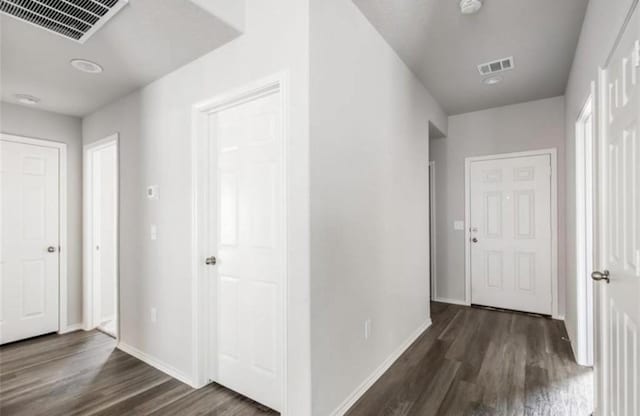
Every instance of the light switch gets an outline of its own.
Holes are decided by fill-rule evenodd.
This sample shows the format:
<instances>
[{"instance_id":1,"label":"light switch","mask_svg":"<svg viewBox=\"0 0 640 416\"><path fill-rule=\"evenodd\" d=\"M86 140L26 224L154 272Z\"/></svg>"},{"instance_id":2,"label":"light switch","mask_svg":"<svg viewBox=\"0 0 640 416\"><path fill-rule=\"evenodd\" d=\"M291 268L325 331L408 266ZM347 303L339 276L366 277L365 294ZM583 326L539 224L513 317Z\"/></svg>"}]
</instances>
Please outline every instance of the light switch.
<instances>
[{"instance_id":1,"label":"light switch","mask_svg":"<svg viewBox=\"0 0 640 416\"><path fill-rule=\"evenodd\" d=\"M151 200L157 200L159 199L158 190L159 192L158 185L152 185L147 187L146 194L148 199Z\"/></svg>"},{"instance_id":2,"label":"light switch","mask_svg":"<svg viewBox=\"0 0 640 416\"><path fill-rule=\"evenodd\" d=\"M459 221L454 221L454 230L459 231L464 231L465 226L463 221L457 220Z\"/></svg>"},{"instance_id":3,"label":"light switch","mask_svg":"<svg viewBox=\"0 0 640 416\"><path fill-rule=\"evenodd\" d=\"M157 239L157 226L154 224L153 223L150 227L150 238L153 242L154 241Z\"/></svg>"}]
</instances>

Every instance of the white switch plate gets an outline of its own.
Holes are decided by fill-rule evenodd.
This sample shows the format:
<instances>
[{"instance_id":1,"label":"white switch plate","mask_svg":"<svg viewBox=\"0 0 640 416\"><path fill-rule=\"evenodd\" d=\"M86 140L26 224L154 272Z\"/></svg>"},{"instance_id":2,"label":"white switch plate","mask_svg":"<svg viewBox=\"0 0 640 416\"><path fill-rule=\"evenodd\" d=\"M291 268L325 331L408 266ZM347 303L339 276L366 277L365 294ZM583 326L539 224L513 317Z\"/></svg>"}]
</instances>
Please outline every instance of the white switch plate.
<instances>
[{"instance_id":1,"label":"white switch plate","mask_svg":"<svg viewBox=\"0 0 640 416\"><path fill-rule=\"evenodd\" d=\"M365 341L366 339L367 341L371 334L371 319L366 319L364 325L364 333Z\"/></svg>"},{"instance_id":2,"label":"white switch plate","mask_svg":"<svg viewBox=\"0 0 640 416\"><path fill-rule=\"evenodd\" d=\"M152 323L156 323L157 319L157 309L154 307L152 307L150 311L150 315L151 321Z\"/></svg>"},{"instance_id":3,"label":"white switch plate","mask_svg":"<svg viewBox=\"0 0 640 416\"><path fill-rule=\"evenodd\" d=\"M157 226L154 224L153 223L150 227L150 238L153 242L154 241L157 239Z\"/></svg>"},{"instance_id":4,"label":"white switch plate","mask_svg":"<svg viewBox=\"0 0 640 416\"><path fill-rule=\"evenodd\" d=\"M465 226L464 225L464 221L454 221L454 230L460 231L464 231Z\"/></svg>"}]
</instances>

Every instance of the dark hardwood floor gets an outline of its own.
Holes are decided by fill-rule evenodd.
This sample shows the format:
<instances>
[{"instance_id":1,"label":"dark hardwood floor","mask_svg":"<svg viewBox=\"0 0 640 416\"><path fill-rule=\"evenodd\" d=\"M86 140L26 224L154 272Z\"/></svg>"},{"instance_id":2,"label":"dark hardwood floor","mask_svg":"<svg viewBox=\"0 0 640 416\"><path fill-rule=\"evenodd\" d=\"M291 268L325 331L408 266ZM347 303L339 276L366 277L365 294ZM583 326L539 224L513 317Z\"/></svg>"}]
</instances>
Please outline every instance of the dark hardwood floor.
<instances>
[{"instance_id":1,"label":"dark hardwood floor","mask_svg":"<svg viewBox=\"0 0 640 416\"><path fill-rule=\"evenodd\" d=\"M471 415L586 416L592 412L592 369L578 366L575 362L563 322L521 314L486 310L432 302L432 325L369 390L348 413L348 416L430 416L434 415L459 416Z\"/></svg>"},{"instance_id":2,"label":"dark hardwood floor","mask_svg":"<svg viewBox=\"0 0 640 416\"><path fill-rule=\"evenodd\" d=\"M585 416L591 413L592 387L592 371L575 364L562 322L523 315L432 303L433 325L417 340L349 412L349 416L457 416L478 415ZM275 415L276 413L218 385L195 390L115 348L115 340L99 332L94 331L41 337L0 347L0 415L50 416L93 415L200 415L233 416Z\"/></svg>"},{"instance_id":3,"label":"dark hardwood floor","mask_svg":"<svg viewBox=\"0 0 640 416\"><path fill-rule=\"evenodd\" d=\"M98 331L80 332L63 335L49 335L0 347L0 415L49 416L98 415L104 416L145 415L189 416L194 415L243 416L272 415L276 413L218 385L211 385L199 390L195 390L131 356L115 348L115 340Z\"/></svg>"}]
</instances>

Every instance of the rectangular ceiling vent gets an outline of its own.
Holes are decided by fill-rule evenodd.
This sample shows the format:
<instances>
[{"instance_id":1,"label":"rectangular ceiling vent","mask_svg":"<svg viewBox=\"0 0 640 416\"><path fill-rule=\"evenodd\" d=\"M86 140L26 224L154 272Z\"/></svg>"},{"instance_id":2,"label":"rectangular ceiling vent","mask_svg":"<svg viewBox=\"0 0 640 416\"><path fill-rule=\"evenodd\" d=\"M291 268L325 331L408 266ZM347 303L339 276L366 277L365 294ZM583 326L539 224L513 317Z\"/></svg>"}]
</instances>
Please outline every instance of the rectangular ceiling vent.
<instances>
[{"instance_id":1,"label":"rectangular ceiling vent","mask_svg":"<svg viewBox=\"0 0 640 416\"><path fill-rule=\"evenodd\" d=\"M122 8L127 4L129 0L0 0L0 12L23 21L78 42L83 43Z\"/></svg>"},{"instance_id":2,"label":"rectangular ceiling vent","mask_svg":"<svg viewBox=\"0 0 640 416\"><path fill-rule=\"evenodd\" d=\"M504 58L490 62L485 63L478 65L478 69L481 75L488 75L509 70L514 69L514 63L512 55L511 57Z\"/></svg>"}]
</instances>

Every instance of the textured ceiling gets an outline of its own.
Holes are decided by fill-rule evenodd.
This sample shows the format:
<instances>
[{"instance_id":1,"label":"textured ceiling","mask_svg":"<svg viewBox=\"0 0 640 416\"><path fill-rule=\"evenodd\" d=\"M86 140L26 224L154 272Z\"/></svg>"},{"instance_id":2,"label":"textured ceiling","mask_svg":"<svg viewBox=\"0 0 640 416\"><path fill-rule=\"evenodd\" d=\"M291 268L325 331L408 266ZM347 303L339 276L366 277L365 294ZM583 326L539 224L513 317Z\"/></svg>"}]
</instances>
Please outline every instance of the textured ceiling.
<instances>
[{"instance_id":1,"label":"textured ceiling","mask_svg":"<svg viewBox=\"0 0 640 416\"><path fill-rule=\"evenodd\" d=\"M120 97L168 73L239 36L240 32L237 27L211 14L212 7L207 11L192 2L183 0L131 0L123 9L84 44L80 44L10 17L2 15L0 19L1 32L0 55L0 82L3 101L16 103L15 94L26 94L36 96L42 100L35 108L76 116L83 116ZM104 69L104 73L97 75L78 72L69 65L69 61L75 58L83 58L98 62ZM213 5L223 5L223 0L217 0ZM238 0L225 0L233 3Z\"/></svg>"},{"instance_id":2,"label":"textured ceiling","mask_svg":"<svg viewBox=\"0 0 640 416\"><path fill-rule=\"evenodd\" d=\"M457 114L533 100L563 95L580 32L588 0L484 0L484 6L477 15L461 15L457 0L352 0L420 79L449 115ZM503 82L494 86L486 86L477 69L478 64L509 56L514 56L515 69L501 74Z\"/></svg>"}]
</instances>

